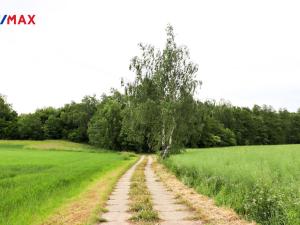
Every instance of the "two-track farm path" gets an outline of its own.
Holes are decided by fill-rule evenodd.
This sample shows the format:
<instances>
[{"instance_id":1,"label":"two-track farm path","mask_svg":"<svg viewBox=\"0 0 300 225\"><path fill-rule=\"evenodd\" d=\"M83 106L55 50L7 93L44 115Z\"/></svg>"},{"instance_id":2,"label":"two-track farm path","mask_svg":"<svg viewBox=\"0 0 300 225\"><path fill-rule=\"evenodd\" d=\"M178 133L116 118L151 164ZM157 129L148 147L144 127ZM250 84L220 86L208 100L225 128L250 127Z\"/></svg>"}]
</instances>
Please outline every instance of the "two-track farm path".
<instances>
[{"instance_id":1,"label":"two-track farm path","mask_svg":"<svg viewBox=\"0 0 300 225\"><path fill-rule=\"evenodd\" d=\"M100 224L102 225L125 225L130 224L129 221L131 215L128 213L129 209L129 200L130 180L132 175L135 170L136 166L143 161L144 157L145 156L142 156L139 161L132 166L120 179L115 187L114 191L112 193L107 202L107 206L106 208L108 211L102 215L102 218L108 222L102 223Z\"/></svg>"},{"instance_id":2,"label":"two-track farm path","mask_svg":"<svg viewBox=\"0 0 300 225\"><path fill-rule=\"evenodd\" d=\"M182 204L178 203L173 193L167 190L165 186L160 182L158 178L155 174L151 166L152 164L152 157L150 157L145 171L147 185L152 197L154 208L159 213L159 217L162 221L158 224L165 225L199 225L203 223L200 221L193 220L195 217L194 213L187 208L187 207Z\"/></svg>"},{"instance_id":3,"label":"two-track farm path","mask_svg":"<svg viewBox=\"0 0 300 225\"><path fill-rule=\"evenodd\" d=\"M177 202L176 198L173 193L169 192L163 184L159 181L154 172L151 166L152 162L152 157L148 157L148 162L145 170L145 174L147 186L152 196L152 200L154 208L158 213L160 220L160 222L153 224L170 225L194 225L203 224L199 221L192 220L194 217L193 212L189 211L187 207ZM136 167L144 158L144 155L140 160L123 175L117 184L107 203L107 208L108 212L104 213L102 217L106 222L100 224L102 225L120 225L135 224L130 221L131 214L129 212L129 201L130 180L133 173Z\"/></svg>"}]
</instances>

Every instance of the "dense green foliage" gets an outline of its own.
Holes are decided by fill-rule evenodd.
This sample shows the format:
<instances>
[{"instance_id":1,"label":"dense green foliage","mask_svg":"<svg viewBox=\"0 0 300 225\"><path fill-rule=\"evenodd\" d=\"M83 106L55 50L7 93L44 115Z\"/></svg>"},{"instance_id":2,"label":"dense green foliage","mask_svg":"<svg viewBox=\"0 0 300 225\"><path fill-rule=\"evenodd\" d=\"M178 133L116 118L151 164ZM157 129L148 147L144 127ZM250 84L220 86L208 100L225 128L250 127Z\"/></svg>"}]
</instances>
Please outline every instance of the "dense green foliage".
<instances>
[{"instance_id":1,"label":"dense green foliage","mask_svg":"<svg viewBox=\"0 0 300 225\"><path fill-rule=\"evenodd\" d=\"M7 103L5 97L0 94L0 139L15 138L16 138L17 128L17 122L16 124L17 118L17 113L12 109L11 105Z\"/></svg>"},{"instance_id":2,"label":"dense green foliage","mask_svg":"<svg viewBox=\"0 0 300 225\"><path fill-rule=\"evenodd\" d=\"M171 156L165 163L179 178L187 184L195 188L198 192L215 198L216 202L221 205L229 206L248 219L253 220L265 225L291 225L300 224L300 192L299 188L300 184L300 145L279 145L275 146L255 146L237 147L189 150L183 154Z\"/></svg>"},{"instance_id":3,"label":"dense green foliage","mask_svg":"<svg viewBox=\"0 0 300 225\"><path fill-rule=\"evenodd\" d=\"M37 110L33 113L17 115L17 113L11 109L11 106L6 102L5 98L0 95L0 139L15 139L32 140L55 139L64 139L77 142L88 142L88 136L87 132L88 124L90 120L97 110L98 100L92 96L87 96L79 103L73 102L64 106L64 107L56 109L51 107Z\"/></svg>"},{"instance_id":4,"label":"dense green foliage","mask_svg":"<svg viewBox=\"0 0 300 225\"><path fill-rule=\"evenodd\" d=\"M92 148L86 145L81 145L65 142L46 141L42 142L10 141L0 141L0 225L14 225L39 224L53 209L58 207L69 198L83 191L85 187L95 179L101 179L101 176L110 171L114 170L120 166L130 162L128 155L102 151L92 152ZM50 151L46 149L53 149L57 151Z\"/></svg>"},{"instance_id":5,"label":"dense green foliage","mask_svg":"<svg viewBox=\"0 0 300 225\"><path fill-rule=\"evenodd\" d=\"M120 134L122 126L122 111L124 107L123 96L116 91L113 96L108 97L104 96L102 101L99 105L98 109L95 114L92 118L89 124L88 133L91 144L111 149L122 149L122 139Z\"/></svg>"},{"instance_id":6,"label":"dense green foliage","mask_svg":"<svg viewBox=\"0 0 300 225\"><path fill-rule=\"evenodd\" d=\"M300 143L300 110L296 113L284 109L277 111L268 106L238 107L223 102L219 103L212 101L200 102L194 98L194 92L201 82L195 80L198 66L190 60L188 48L176 44L172 26L168 26L166 43L163 49L159 50L150 45L140 44L141 54L131 59L130 70L135 73L135 81L126 84L122 82L125 89L123 94L114 89L109 96L103 95L100 100L92 96L87 96L79 103L73 102L57 109L49 108L40 109L33 113L18 115L6 101L4 97L0 95L0 139L30 139L34 140L53 139L63 139L77 142L90 143L105 148L119 150L128 149L143 152L153 152L160 151L166 156L170 151L174 152L185 147L206 147L244 145Z\"/></svg>"},{"instance_id":7,"label":"dense green foliage","mask_svg":"<svg viewBox=\"0 0 300 225\"><path fill-rule=\"evenodd\" d=\"M200 82L196 80L196 74L198 70L198 65L193 63L190 59L188 48L176 45L175 38L172 26L168 26L166 30L167 36L165 47L161 51L152 46L140 44L141 55L133 58L130 65L130 69L135 72L136 76L135 81L126 85L125 92L127 99L127 113L123 120L129 120L123 130L137 133L137 136L129 136L133 141L140 142L145 150L149 151L160 150L163 157L183 146L184 135L176 135L185 128L185 123L190 122L189 110L192 105L192 101L188 101L193 98L194 93Z\"/></svg>"},{"instance_id":8,"label":"dense green foliage","mask_svg":"<svg viewBox=\"0 0 300 225\"><path fill-rule=\"evenodd\" d=\"M117 150L129 149L137 151L152 152L159 148L157 141L160 140L157 131L161 122L155 102L149 99L140 104L128 106L127 97L115 91L109 96L103 96L101 100L97 100L93 97L88 97L80 103L71 103L60 109L48 108L38 110L34 113L17 116L16 112L1 97L3 104L0 110L0 139L29 139L33 140L54 139L63 139L89 143L102 147ZM270 107L264 106L255 106L251 109L246 107L237 107L226 103L202 102L189 99L182 103L177 111L185 110L184 115L178 114L180 118L177 123L181 123L180 129L176 129L174 133L174 139L179 139L185 147L208 147L242 145L293 144L300 143L300 111L294 113L283 110L276 111ZM93 100L87 103L87 99ZM185 108L185 104L190 105ZM187 115L189 119L185 119Z\"/></svg>"},{"instance_id":9,"label":"dense green foliage","mask_svg":"<svg viewBox=\"0 0 300 225\"><path fill-rule=\"evenodd\" d=\"M296 113L291 113L283 109L277 112L271 106L263 106L261 107L256 105L251 109L247 107L236 107L226 103L217 104L214 102L195 102L195 110L191 114L194 118L194 123L190 125L189 136L186 146L193 147L198 147L244 145L255 145L295 143L300 143L300 110Z\"/></svg>"}]
</instances>

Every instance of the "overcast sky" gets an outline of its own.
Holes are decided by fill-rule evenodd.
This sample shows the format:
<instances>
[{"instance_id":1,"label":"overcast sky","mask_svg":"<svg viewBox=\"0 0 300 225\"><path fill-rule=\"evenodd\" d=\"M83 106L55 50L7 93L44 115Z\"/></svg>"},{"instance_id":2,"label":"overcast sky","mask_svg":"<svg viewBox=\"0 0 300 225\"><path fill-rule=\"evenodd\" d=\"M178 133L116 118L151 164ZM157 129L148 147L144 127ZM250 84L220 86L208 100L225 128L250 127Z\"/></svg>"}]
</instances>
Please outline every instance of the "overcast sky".
<instances>
[{"instance_id":1,"label":"overcast sky","mask_svg":"<svg viewBox=\"0 0 300 225\"><path fill-rule=\"evenodd\" d=\"M300 1L277 0L225 0L185 1L165 0L137 1L127 0L114 1L82 0L0 0L0 18L4 14L36 14L36 26L0 26L0 93L6 95L7 99L18 113L27 113L46 106L60 107L73 100L78 102L85 95L108 93L111 87L120 88L121 76L131 81L134 76L128 69L130 59L139 53L137 45L139 42L150 43L162 48L165 40L165 28L168 23L173 24L177 38L177 42L188 46L193 61L199 64L198 78L204 82L196 96L201 99L225 99L235 105L248 106L267 104L277 109L283 107L295 112L300 105Z\"/></svg>"}]
</instances>

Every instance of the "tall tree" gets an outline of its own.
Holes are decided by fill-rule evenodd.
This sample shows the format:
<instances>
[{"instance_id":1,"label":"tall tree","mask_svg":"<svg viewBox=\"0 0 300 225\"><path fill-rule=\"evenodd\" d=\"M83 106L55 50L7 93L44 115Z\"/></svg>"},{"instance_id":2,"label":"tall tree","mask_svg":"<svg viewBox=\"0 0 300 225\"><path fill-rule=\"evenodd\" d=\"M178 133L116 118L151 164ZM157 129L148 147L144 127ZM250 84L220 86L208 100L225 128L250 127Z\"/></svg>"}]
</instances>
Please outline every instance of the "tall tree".
<instances>
[{"instance_id":1,"label":"tall tree","mask_svg":"<svg viewBox=\"0 0 300 225\"><path fill-rule=\"evenodd\" d=\"M156 50L153 46L140 44L140 46L142 53L140 57L137 56L133 58L129 68L137 74L134 83L128 84L126 90L127 96L134 98L144 89L139 88L149 79L153 87L151 95L155 95L154 99L146 98L153 100L158 107L157 108L159 116L160 125L157 130L149 132L155 132L153 137L159 137L159 143L157 143L161 150L162 156L165 157L173 150L173 151L177 149L183 141L178 135L176 140L174 140L174 135L176 130L181 128L182 112L181 107L184 105L185 100L194 94L196 87L201 83L195 79L199 67L190 60L189 52L186 47L178 46L175 41L174 31L172 26L168 25L166 30L167 34L167 39L165 47L162 51ZM145 113L139 116L145 117L147 113Z\"/></svg>"},{"instance_id":2,"label":"tall tree","mask_svg":"<svg viewBox=\"0 0 300 225\"><path fill-rule=\"evenodd\" d=\"M123 100L123 96L119 92L115 91L112 96L103 96L102 101L99 105L97 111L89 123L88 130L89 141L91 144L106 148L117 150L121 150L122 148L121 130L122 124L122 110L124 106Z\"/></svg>"},{"instance_id":3,"label":"tall tree","mask_svg":"<svg viewBox=\"0 0 300 225\"><path fill-rule=\"evenodd\" d=\"M39 116L35 113L31 114L24 114L19 116L18 119L18 127L19 135L21 139L40 140L44 139L44 135L43 126L42 122Z\"/></svg>"},{"instance_id":4,"label":"tall tree","mask_svg":"<svg viewBox=\"0 0 300 225\"><path fill-rule=\"evenodd\" d=\"M17 136L17 122L16 124L17 118L17 113L12 109L11 105L7 103L6 98L2 95L0 93L0 139L9 139L16 138Z\"/></svg>"},{"instance_id":5,"label":"tall tree","mask_svg":"<svg viewBox=\"0 0 300 225\"><path fill-rule=\"evenodd\" d=\"M92 117L97 110L98 100L93 96L87 96L82 99L81 103L77 103L73 102L70 104L66 104L61 110L60 117L62 124L63 129L62 134L63 138L73 141L78 142L88 142L88 136L87 131L89 122Z\"/></svg>"}]
</instances>

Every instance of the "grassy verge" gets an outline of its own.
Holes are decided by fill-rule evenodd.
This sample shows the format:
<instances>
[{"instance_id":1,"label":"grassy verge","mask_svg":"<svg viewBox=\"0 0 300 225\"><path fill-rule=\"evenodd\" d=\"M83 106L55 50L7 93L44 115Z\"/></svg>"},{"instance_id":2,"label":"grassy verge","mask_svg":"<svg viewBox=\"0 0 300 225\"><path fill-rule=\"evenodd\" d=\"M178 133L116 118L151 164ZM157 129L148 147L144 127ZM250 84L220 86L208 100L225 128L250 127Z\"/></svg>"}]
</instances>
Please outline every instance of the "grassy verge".
<instances>
[{"instance_id":1,"label":"grassy verge","mask_svg":"<svg viewBox=\"0 0 300 225\"><path fill-rule=\"evenodd\" d=\"M160 163L156 160L155 159L152 165L153 169L157 175L159 177L160 181L164 183L168 190L174 194L176 198L178 203L186 205L192 212L193 210L194 217L190 218L192 220L201 220L204 225L253 225L256 223L246 221L241 219L232 209L221 207L216 206L214 201L212 199L202 195L198 193L192 188L188 187L177 179L175 175L168 170L164 165Z\"/></svg>"},{"instance_id":2,"label":"grassy verge","mask_svg":"<svg viewBox=\"0 0 300 225\"><path fill-rule=\"evenodd\" d=\"M40 142L28 142L0 141L0 225L24 225L41 224L54 212L63 205L73 204L73 210L68 211L76 221L81 221L88 218L95 208L89 205L90 200L101 203L101 199L105 199L107 191L109 192L113 184L120 174L131 164L136 160L136 157L128 153L122 154L114 152L104 151L99 150L93 153L89 151L89 146L85 149L85 145L79 145L67 142L65 148L63 148L65 142L55 142L55 144L59 144L62 151L49 151L42 147L38 148ZM61 209L58 217L63 221L69 216ZM83 149L81 151L69 151L70 147ZM101 191L92 191L99 188L103 191L103 196ZM49 145L52 145L51 150L54 142L50 141ZM34 144L34 149L28 147L28 145L33 146ZM42 142L44 147L48 142ZM89 209L87 211L85 205L88 205ZM70 224L81 224L75 222ZM84 197L84 193L89 197Z\"/></svg>"},{"instance_id":3,"label":"grassy verge","mask_svg":"<svg viewBox=\"0 0 300 225\"><path fill-rule=\"evenodd\" d=\"M54 212L42 225L62 225L60 224L69 225L80 225L82 224L87 225L91 225L100 222L102 213L106 212L105 205L115 185L121 176L134 164L136 160L131 160L126 163L115 170L108 173L100 179L90 185L83 193L76 197L71 199L65 204Z\"/></svg>"},{"instance_id":4,"label":"grassy verge","mask_svg":"<svg viewBox=\"0 0 300 225\"><path fill-rule=\"evenodd\" d=\"M280 225L284 224L289 225L300 224L300 178L299 174L300 168L300 145L279 145L277 146L249 146L239 147L217 148L201 150L189 150L183 154L172 156L164 163L168 168L187 185L194 188L198 192L213 198L218 205L228 206L248 220L254 220L263 225Z\"/></svg>"},{"instance_id":5,"label":"grassy verge","mask_svg":"<svg viewBox=\"0 0 300 225\"><path fill-rule=\"evenodd\" d=\"M158 222L159 221L158 214L153 208L151 197L151 195L147 187L146 183L145 172L144 173L145 169L148 159L144 159L137 167L131 179L130 191L129 194L131 202L130 206L130 210L133 214L131 220L136 223L141 224L154 224Z\"/></svg>"}]
</instances>

